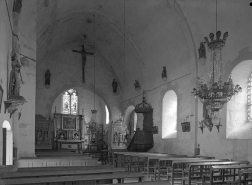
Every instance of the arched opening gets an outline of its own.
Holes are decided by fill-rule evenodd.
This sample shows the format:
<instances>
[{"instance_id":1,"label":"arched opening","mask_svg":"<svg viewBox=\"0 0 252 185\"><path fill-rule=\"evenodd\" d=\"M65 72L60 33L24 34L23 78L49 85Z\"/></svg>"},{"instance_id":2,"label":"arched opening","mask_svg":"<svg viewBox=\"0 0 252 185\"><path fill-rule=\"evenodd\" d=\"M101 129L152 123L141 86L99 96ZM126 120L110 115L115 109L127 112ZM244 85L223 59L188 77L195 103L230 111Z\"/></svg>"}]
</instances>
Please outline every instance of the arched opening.
<instances>
[{"instance_id":1,"label":"arched opening","mask_svg":"<svg viewBox=\"0 0 252 185\"><path fill-rule=\"evenodd\" d=\"M132 105L130 105L127 109L125 113L125 117L124 118L125 124L127 127L127 132L129 133L127 133L129 137L129 140L131 140L134 135L134 131L136 131L137 123L138 118L137 115L134 110L135 110L135 107Z\"/></svg>"},{"instance_id":2,"label":"arched opening","mask_svg":"<svg viewBox=\"0 0 252 185\"><path fill-rule=\"evenodd\" d=\"M109 124L110 120L109 119L109 113L107 105L105 105L105 112L106 116L105 114L106 118L105 117L106 121L105 120L106 124Z\"/></svg>"},{"instance_id":3,"label":"arched opening","mask_svg":"<svg viewBox=\"0 0 252 185\"><path fill-rule=\"evenodd\" d=\"M238 65L237 64L234 68L231 73L232 78L234 84L239 84L242 88L242 92L239 93L233 97L232 98L227 104L227 115L226 134L226 138L231 139L252 139L251 131L252 125L251 127L251 122L248 118L248 112L250 109L250 105L248 99L250 94L251 85L249 82L249 78L251 77L252 69L252 60L241 61Z\"/></svg>"},{"instance_id":4,"label":"arched opening","mask_svg":"<svg viewBox=\"0 0 252 185\"><path fill-rule=\"evenodd\" d=\"M84 89L81 87L75 87L69 89L73 89L79 94L76 94L75 98L77 106L75 114L78 115L84 114L85 116L85 121L88 122L91 120L92 116L91 110L95 108L98 111L96 116L96 120L98 123L102 123L106 124L106 113L105 104L107 107L109 112L109 107L99 95L93 93L92 91ZM68 91L67 89L60 94L56 97L52 106L52 114L55 113L63 113L63 101L64 93ZM95 97L95 102L94 100Z\"/></svg>"},{"instance_id":5,"label":"arched opening","mask_svg":"<svg viewBox=\"0 0 252 185\"><path fill-rule=\"evenodd\" d=\"M3 135L3 160L2 164L5 165L13 165L13 133L11 129L11 126L9 122L5 120L3 123L2 127Z\"/></svg>"},{"instance_id":6,"label":"arched opening","mask_svg":"<svg viewBox=\"0 0 252 185\"><path fill-rule=\"evenodd\" d=\"M176 93L172 90L170 90L165 93L162 104L163 107L162 112L162 137L163 139L172 138L177 138L177 97Z\"/></svg>"}]
</instances>

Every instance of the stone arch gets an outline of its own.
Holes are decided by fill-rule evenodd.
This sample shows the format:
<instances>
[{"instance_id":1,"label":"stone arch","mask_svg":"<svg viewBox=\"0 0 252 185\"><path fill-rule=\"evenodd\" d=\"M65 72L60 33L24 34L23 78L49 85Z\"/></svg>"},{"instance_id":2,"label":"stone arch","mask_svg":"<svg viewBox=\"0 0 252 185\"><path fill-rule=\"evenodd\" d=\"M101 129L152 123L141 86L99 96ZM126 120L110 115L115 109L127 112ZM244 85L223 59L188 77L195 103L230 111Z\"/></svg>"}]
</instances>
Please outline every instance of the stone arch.
<instances>
[{"instance_id":1,"label":"stone arch","mask_svg":"<svg viewBox=\"0 0 252 185\"><path fill-rule=\"evenodd\" d=\"M63 92L69 89L73 89L77 87L79 87L85 90L89 91L94 92L94 88L90 85L85 85L87 84L81 85L76 84L78 83L74 83L72 84L67 84L58 89L57 90L57 91L53 96L49 97L48 101L49 103L47 105L48 115L51 115L53 108L53 106L52 108L55 99ZM107 106L108 110L110 114L110 121L112 117L111 112L111 106L108 102L108 100L104 97L108 97L107 96L101 89L95 89L95 94L99 96L104 102Z\"/></svg>"},{"instance_id":2,"label":"stone arch","mask_svg":"<svg viewBox=\"0 0 252 185\"><path fill-rule=\"evenodd\" d=\"M133 111L135 110L135 106L131 105L129 106L128 106L125 112L124 119L124 124L126 125L129 132L129 135L132 136L134 132L132 132L136 130L137 118L137 114ZM133 126L132 123L132 118L133 120Z\"/></svg>"},{"instance_id":3,"label":"stone arch","mask_svg":"<svg viewBox=\"0 0 252 185\"><path fill-rule=\"evenodd\" d=\"M3 160L2 164L5 165L13 165L13 133L10 123L6 120L5 120L2 125L3 133L3 137L5 137L5 139L3 141Z\"/></svg>"}]
</instances>

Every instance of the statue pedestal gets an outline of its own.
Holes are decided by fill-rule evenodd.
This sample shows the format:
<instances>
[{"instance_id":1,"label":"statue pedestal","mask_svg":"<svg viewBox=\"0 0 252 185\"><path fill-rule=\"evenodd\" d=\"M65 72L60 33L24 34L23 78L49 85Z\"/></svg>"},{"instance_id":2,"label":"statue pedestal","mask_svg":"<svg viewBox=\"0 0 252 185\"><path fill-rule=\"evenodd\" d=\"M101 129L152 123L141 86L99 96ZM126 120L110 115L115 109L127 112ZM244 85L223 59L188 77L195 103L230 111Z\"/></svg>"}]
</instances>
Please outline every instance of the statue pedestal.
<instances>
[{"instance_id":1,"label":"statue pedestal","mask_svg":"<svg viewBox=\"0 0 252 185\"><path fill-rule=\"evenodd\" d=\"M24 98L25 97L19 96L11 95L13 96L9 96L9 99L8 97L7 101L4 102L5 106L5 114L7 109L9 114L10 112L10 118L14 112L18 110L18 106L19 106L23 105L26 101L27 102Z\"/></svg>"}]
</instances>

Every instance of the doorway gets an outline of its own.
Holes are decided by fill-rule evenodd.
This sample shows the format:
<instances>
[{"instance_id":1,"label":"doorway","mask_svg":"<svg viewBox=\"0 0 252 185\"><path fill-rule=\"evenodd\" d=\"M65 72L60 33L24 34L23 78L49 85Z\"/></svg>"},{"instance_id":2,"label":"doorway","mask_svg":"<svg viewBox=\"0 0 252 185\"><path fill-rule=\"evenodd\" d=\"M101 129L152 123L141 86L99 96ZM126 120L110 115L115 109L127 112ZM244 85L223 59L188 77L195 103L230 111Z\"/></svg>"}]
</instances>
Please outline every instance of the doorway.
<instances>
[{"instance_id":1,"label":"doorway","mask_svg":"<svg viewBox=\"0 0 252 185\"><path fill-rule=\"evenodd\" d=\"M2 127L3 139L3 154L2 165L13 165L13 133L11 129L11 126L9 122L5 120L3 123Z\"/></svg>"}]
</instances>

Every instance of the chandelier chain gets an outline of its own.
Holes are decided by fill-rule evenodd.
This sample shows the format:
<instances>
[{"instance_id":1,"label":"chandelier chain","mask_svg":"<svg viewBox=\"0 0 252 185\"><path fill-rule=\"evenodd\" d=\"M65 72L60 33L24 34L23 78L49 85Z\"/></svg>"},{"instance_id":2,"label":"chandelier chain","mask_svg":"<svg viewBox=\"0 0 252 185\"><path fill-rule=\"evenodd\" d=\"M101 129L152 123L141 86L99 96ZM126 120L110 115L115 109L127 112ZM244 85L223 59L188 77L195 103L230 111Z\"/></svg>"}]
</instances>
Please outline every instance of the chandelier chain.
<instances>
[{"instance_id":1,"label":"chandelier chain","mask_svg":"<svg viewBox=\"0 0 252 185\"><path fill-rule=\"evenodd\" d=\"M96 70L96 59L95 55L96 45L96 41L95 43L96 39L96 19L94 14L94 111L95 109L95 79L96 81L95 76L96 72L95 74Z\"/></svg>"},{"instance_id":2,"label":"chandelier chain","mask_svg":"<svg viewBox=\"0 0 252 185\"><path fill-rule=\"evenodd\" d=\"M217 23L218 25L217 16L217 0L216 1L216 34L217 32Z\"/></svg>"},{"instance_id":3,"label":"chandelier chain","mask_svg":"<svg viewBox=\"0 0 252 185\"><path fill-rule=\"evenodd\" d=\"M124 28L123 32L124 46L123 45L124 49L123 47L124 51L124 80L125 78L125 70L126 60L126 56L125 52L126 54L125 49L125 26L126 22L125 15L125 0L124 1L124 19L123 22L124 26L123 30Z\"/></svg>"}]
</instances>

